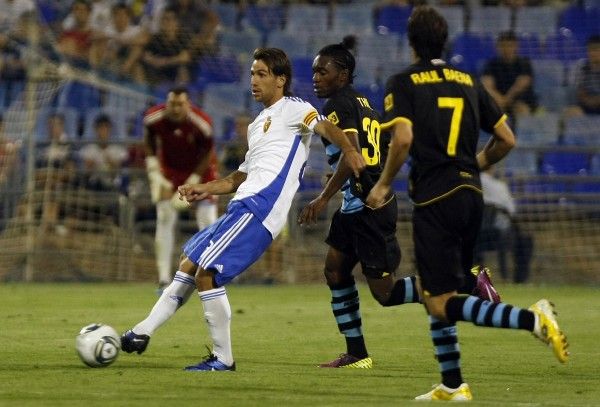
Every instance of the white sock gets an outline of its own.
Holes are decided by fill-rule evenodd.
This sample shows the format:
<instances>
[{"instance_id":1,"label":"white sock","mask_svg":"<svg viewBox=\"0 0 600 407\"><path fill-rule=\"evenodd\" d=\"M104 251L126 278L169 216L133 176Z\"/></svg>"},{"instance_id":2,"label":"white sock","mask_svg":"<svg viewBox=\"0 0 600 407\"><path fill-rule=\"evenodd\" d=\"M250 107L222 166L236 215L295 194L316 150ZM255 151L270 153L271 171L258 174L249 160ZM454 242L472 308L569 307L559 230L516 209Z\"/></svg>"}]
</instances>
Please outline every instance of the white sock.
<instances>
[{"instance_id":1,"label":"white sock","mask_svg":"<svg viewBox=\"0 0 600 407\"><path fill-rule=\"evenodd\" d=\"M230 329L231 310L227 295L224 286L206 291L198 292L204 309L204 315L207 322L210 334L213 341L213 348L212 353L216 356L218 360L230 367L234 362L232 353Z\"/></svg>"},{"instance_id":2,"label":"white sock","mask_svg":"<svg viewBox=\"0 0 600 407\"><path fill-rule=\"evenodd\" d=\"M155 331L172 317L175 313L190 297L196 288L194 277L180 271L177 271L171 284L165 288L146 319L137 324L133 329L134 333L139 334L152 335Z\"/></svg>"},{"instance_id":3,"label":"white sock","mask_svg":"<svg viewBox=\"0 0 600 407\"><path fill-rule=\"evenodd\" d=\"M159 283L163 283L171 281L171 271L173 267L173 250L175 238L175 227L177 219L177 213L169 200L160 201L156 204L157 214L155 241L155 252L158 271Z\"/></svg>"}]
</instances>

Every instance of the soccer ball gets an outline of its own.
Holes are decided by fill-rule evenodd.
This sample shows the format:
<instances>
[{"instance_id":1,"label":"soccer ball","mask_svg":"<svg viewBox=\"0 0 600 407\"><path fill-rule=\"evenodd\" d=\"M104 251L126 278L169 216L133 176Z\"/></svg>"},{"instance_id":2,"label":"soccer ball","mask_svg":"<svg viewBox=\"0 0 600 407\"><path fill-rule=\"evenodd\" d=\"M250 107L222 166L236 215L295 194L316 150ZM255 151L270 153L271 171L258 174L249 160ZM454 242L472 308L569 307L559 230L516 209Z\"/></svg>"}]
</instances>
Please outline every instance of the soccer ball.
<instances>
[{"instance_id":1,"label":"soccer ball","mask_svg":"<svg viewBox=\"0 0 600 407\"><path fill-rule=\"evenodd\" d=\"M120 338L116 331L111 327L107 325L99 323L95 323L83 327L76 339L76 349L79 356L86 365L92 367L104 367L113 363L116 359L119 353L120 345Z\"/></svg>"}]
</instances>

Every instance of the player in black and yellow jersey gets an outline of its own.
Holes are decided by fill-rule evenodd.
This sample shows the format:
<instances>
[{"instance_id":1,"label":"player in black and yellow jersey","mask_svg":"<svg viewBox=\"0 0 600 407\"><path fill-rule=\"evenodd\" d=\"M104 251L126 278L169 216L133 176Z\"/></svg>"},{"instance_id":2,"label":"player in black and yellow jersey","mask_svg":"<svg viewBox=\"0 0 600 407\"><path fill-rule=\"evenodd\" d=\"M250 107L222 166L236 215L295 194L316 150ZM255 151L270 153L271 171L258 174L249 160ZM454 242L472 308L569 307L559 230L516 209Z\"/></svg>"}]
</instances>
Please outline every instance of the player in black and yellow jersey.
<instances>
[{"instance_id":1,"label":"player in black and yellow jersey","mask_svg":"<svg viewBox=\"0 0 600 407\"><path fill-rule=\"evenodd\" d=\"M321 194L304 208L298 222L309 224L315 222L318 214L326 207L329 200L341 189L343 196L342 206L334 214L326 241L329 246L325 264L325 276L332 293L332 309L339 329L346 339L347 351L331 362L319 366L328 367L371 368L372 360L368 354L363 337L358 293L352 273L354 266L359 262L374 297L383 307L419 301L416 289L414 276L396 280L393 275L400 262L401 254L396 236L397 204L393 193L388 194L385 204L376 210L366 207L364 200L373 182L377 180L382 169L389 142L389 135L380 131L380 114L371 108L369 100L352 87L355 60L349 49L348 36L343 43L329 45L321 49L313 63L313 79L314 89L318 97L327 98L322 114L343 130L359 147L367 166L359 179L355 179L340 159L342 153L339 147L323 139L329 164L334 172Z\"/></svg>"},{"instance_id":2,"label":"player in black and yellow jersey","mask_svg":"<svg viewBox=\"0 0 600 407\"><path fill-rule=\"evenodd\" d=\"M408 37L417 62L404 71L391 77L387 82L384 103L385 114L382 129L391 130L392 140L383 172L367 198L367 202L372 208L386 203L393 178L409 153L412 159L409 193L414 203L413 218L413 238L422 299L430 316L430 328L443 382L431 391L416 398L420 400L447 400L462 401L472 399L471 391L461 377L460 358L455 321L468 321L477 325L528 330L544 342L551 345L557 358L564 363L568 357L566 338L559 328L553 313L553 308L547 300L540 300L527 310L503 303L494 303L474 296L458 295L457 291L472 266L474 244L480 227L483 207L479 173L502 159L515 144L514 134L506 123L506 117L475 77L448 65L440 59L447 39L447 22L431 7L421 6L414 9L408 23ZM480 128L493 135L481 152L476 151Z\"/></svg>"}]
</instances>

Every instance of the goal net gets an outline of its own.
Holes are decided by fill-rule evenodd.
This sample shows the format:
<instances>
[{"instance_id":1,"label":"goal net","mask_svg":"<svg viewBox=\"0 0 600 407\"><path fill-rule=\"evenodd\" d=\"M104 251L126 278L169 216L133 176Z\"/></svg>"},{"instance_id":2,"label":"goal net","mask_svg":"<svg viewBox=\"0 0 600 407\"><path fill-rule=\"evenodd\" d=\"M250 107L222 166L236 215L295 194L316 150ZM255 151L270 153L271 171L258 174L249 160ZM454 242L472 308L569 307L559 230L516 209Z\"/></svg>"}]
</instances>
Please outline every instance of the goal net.
<instances>
[{"instance_id":1,"label":"goal net","mask_svg":"<svg viewBox=\"0 0 600 407\"><path fill-rule=\"evenodd\" d=\"M144 165L141 118L147 106L164 101L166 85L153 82L155 71L141 69L151 61L144 53L159 52L149 45L172 10L135 6L128 11L133 22L148 31L138 54L96 54L95 41L87 64L75 64L61 38L68 24L71 2L37 2L35 25L42 36L29 32L27 41L10 40L28 68L24 78L0 79L0 108L3 126L0 130L0 281L156 281L154 253L155 208L150 201ZM478 247L478 258L493 269L495 279L511 280L524 266L529 272L527 282L600 283L600 157L598 116L565 115L575 100L579 69L585 62L585 25L569 26L567 10L549 6L528 8L476 7L470 1L468 6L437 6L449 23L450 35L447 60L480 77L488 60L496 55L495 40L501 32L512 29L518 38L519 54L530 59L538 107L535 112L512 122L520 144L496 170L497 178L507 183L517 208L513 215L486 213L487 228ZM323 45L340 42L347 33L357 35L355 85L379 111L383 108L383 87L388 76L407 67L412 58L404 27L411 8L378 7L374 1L356 2L330 7L305 4L271 2L239 7L228 2L211 1L201 15L208 32L191 26L184 13L174 13L182 31L177 38L189 47L187 76L178 71L172 74L187 84L193 100L213 118L222 176L230 170L228 153L237 142L236 125L254 117L261 107L252 101L249 88L252 49L264 45L285 49L293 64L293 93L320 107L324 103L313 94L311 60ZM321 141L314 137L305 177L290 213L288 225L266 254L237 280L241 283L299 283L322 282L328 224L341 199L336 196L314 226L300 228L295 221L301 208L319 194L324 176L329 172ZM128 157L120 168L89 171L80 150L94 142L95 126L105 117L110 118L112 143L125 149ZM398 233L403 255L399 275L415 274L411 221L411 204L406 195L407 171L404 167L395 182L399 210ZM181 215L173 264L175 270L180 245L197 230L191 214ZM113 67L136 55L140 70L115 71ZM111 25L113 14L96 10L96 24ZM230 197L225 196L219 201L221 214ZM507 222L518 226L507 229Z\"/></svg>"}]
</instances>

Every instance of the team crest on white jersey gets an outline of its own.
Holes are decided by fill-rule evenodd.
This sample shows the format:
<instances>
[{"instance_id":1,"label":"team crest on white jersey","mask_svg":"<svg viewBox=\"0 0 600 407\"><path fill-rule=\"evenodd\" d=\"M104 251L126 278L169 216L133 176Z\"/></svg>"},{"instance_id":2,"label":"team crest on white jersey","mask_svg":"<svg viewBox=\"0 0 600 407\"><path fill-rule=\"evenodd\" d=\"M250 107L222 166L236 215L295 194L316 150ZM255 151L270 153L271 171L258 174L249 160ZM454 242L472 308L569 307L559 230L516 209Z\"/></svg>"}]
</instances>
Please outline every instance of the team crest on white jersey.
<instances>
[{"instance_id":1,"label":"team crest on white jersey","mask_svg":"<svg viewBox=\"0 0 600 407\"><path fill-rule=\"evenodd\" d=\"M266 120L263 127L263 131L265 134L268 130L271 124L271 116L268 116Z\"/></svg>"}]
</instances>

